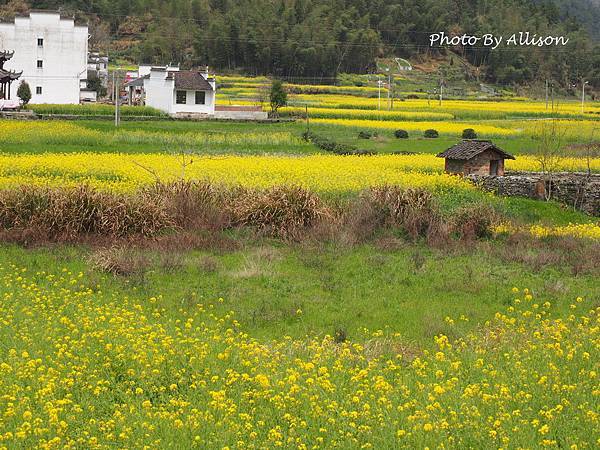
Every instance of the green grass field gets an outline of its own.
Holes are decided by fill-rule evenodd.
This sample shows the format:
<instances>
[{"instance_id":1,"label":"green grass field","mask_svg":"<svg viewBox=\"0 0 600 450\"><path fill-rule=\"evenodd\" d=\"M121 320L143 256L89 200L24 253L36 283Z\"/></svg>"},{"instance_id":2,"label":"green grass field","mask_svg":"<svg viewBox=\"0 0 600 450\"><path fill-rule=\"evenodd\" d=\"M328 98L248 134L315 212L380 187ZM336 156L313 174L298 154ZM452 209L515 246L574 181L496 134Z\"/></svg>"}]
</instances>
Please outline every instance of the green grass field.
<instances>
[{"instance_id":1,"label":"green grass field","mask_svg":"<svg viewBox=\"0 0 600 450\"><path fill-rule=\"evenodd\" d=\"M497 256L502 242L490 243L494 251L482 247L471 250L464 248L449 252L390 238L377 243L351 248L332 246L290 246L273 241L247 242L238 250L163 252L149 249L129 250L121 263L133 266L134 272L126 276L114 276L103 272L88 263L94 249L78 246L53 247L30 250L3 245L0 265L17 264L34 270L68 270L75 273L83 271L107 294L148 298L160 293L164 299L160 306L172 312L192 302L225 299L217 308L220 315L232 309L248 333L266 342L287 335L294 337L333 335L336 330L343 329L352 341L363 342L370 337L361 332L362 328L400 333L402 341L419 348L431 345L434 336L443 333L457 338L474 329L511 301L511 286L526 286L538 296L552 302L560 315L568 313L569 301L578 296L598 299L597 273L571 277L571 268L553 264L530 267L523 263L505 261ZM461 317L467 318L451 328L443 319Z\"/></svg>"}]
</instances>

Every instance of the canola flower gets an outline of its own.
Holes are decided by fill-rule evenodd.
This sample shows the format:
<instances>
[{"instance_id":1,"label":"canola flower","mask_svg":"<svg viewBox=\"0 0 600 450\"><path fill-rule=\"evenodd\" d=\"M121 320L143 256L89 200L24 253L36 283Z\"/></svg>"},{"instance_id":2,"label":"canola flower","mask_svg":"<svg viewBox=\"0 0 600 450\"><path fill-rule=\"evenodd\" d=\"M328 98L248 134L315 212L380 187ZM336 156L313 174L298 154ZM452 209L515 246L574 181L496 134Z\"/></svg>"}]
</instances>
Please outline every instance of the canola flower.
<instances>
[{"instance_id":1,"label":"canola flower","mask_svg":"<svg viewBox=\"0 0 600 450\"><path fill-rule=\"evenodd\" d=\"M184 172L185 179L207 179L219 183L252 187L266 187L278 185L299 185L318 192L339 192L356 191L373 186L385 184L395 184L407 187L422 187L439 190L475 189L471 183L456 176L444 174L444 161L430 154L403 155L343 156L326 154L301 157L283 156L190 156ZM156 181L156 177L165 182L180 179L182 175L182 160L180 155L160 154L47 153L43 154L0 155L0 189L25 184L60 186L72 186L85 182L96 188L122 192L135 190L139 186L150 184ZM515 161L507 161L507 170L539 170L539 166L533 157L520 157ZM565 170L583 170L585 165L583 159L565 158L559 166ZM600 159L593 159L591 165L593 170L600 171Z\"/></svg>"},{"instance_id":2,"label":"canola flower","mask_svg":"<svg viewBox=\"0 0 600 450\"><path fill-rule=\"evenodd\" d=\"M448 113L440 113L425 111L386 111L368 110L362 109L320 108L308 107L308 113L310 118L354 119L355 118L369 120L452 120L454 116ZM286 107L280 109L281 113L295 115L306 115L306 109L299 107Z\"/></svg>"},{"instance_id":3,"label":"canola flower","mask_svg":"<svg viewBox=\"0 0 600 450\"><path fill-rule=\"evenodd\" d=\"M369 157L353 156L319 155L303 157L277 156L197 156L190 157L184 172L185 179L205 179L228 185L242 185L250 187L266 187L278 185L300 185L316 192L340 192L357 191L374 185L393 184L409 187L422 187L436 190L475 189L472 184L456 176L447 175L438 170L426 172L422 161L431 161L431 155L424 155L424 159L387 155ZM180 179L182 175L182 160L180 155L156 154L121 154L72 153L64 154L0 155L0 188L24 184L59 186L73 186L84 182L96 188L121 192L134 190L140 186L154 183L157 177L164 182Z\"/></svg>"},{"instance_id":4,"label":"canola flower","mask_svg":"<svg viewBox=\"0 0 600 450\"><path fill-rule=\"evenodd\" d=\"M269 343L250 338L222 298L209 303L196 296L186 306L173 306L180 302L160 295L145 298L136 293L108 294L84 274L64 269L58 273L3 263L0 267L0 415L0 448L166 448L170 446L205 449L320 448L597 448L600 444L600 427L598 370L600 307L579 297L573 301L568 317L557 316L551 302L535 299L531 292L513 287L513 304L456 342L438 334L432 346L415 354L372 354L358 342L337 343L329 336L298 341L285 337Z\"/></svg>"},{"instance_id":5,"label":"canola flower","mask_svg":"<svg viewBox=\"0 0 600 450\"><path fill-rule=\"evenodd\" d=\"M537 238L544 238L554 236L570 236L579 238L583 238L595 240L600 240L600 225L593 223L571 224L564 226L549 227L537 224L532 225L525 227L517 227L510 223L503 223L494 227L492 230L495 234L510 234L518 232L525 232Z\"/></svg>"},{"instance_id":6,"label":"canola flower","mask_svg":"<svg viewBox=\"0 0 600 450\"><path fill-rule=\"evenodd\" d=\"M563 102L556 106L554 111L546 109L546 105L544 101L522 100L489 101L471 100L444 100L441 105L434 99L409 99L394 102L394 110L427 110L433 112L443 112L456 115L468 113L473 116L493 116L504 117L508 115L514 116L518 115L535 117L552 115L581 116L581 103L574 101ZM339 94L322 94L318 95L302 94L292 95L292 103L309 103L322 108L352 108L377 109L379 99ZM600 102L589 102L584 109L584 117L595 118L600 111Z\"/></svg>"}]
</instances>

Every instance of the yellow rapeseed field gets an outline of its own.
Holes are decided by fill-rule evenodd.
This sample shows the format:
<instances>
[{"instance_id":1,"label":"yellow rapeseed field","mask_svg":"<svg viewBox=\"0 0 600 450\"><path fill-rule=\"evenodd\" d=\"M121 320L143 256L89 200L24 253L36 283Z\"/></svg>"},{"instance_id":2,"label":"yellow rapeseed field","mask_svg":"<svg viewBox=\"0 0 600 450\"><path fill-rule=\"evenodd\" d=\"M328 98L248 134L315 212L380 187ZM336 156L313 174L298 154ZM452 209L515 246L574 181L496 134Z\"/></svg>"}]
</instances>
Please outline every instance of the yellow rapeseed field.
<instances>
[{"instance_id":1,"label":"yellow rapeseed field","mask_svg":"<svg viewBox=\"0 0 600 450\"><path fill-rule=\"evenodd\" d=\"M79 153L72 154L0 155L0 187L28 184L60 186L76 185L85 182L95 187L118 191L130 191L141 185L152 183L158 179L168 181L179 179L183 176L187 179L205 179L230 185L239 184L251 187L264 187L278 185L300 185L319 192L335 192L356 191L371 186L385 184L397 184L403 186L425 187L438 190L453 189L475 189L471 184L457 177L444 174L437 169L429 173L424 172L432 161L440 169L442 162L431 155L418 155L407 157L390 155L369 157L353 156L319 155L304 157L274 156L199 156L187 157L186 162L192 162L183 169L181 156L162 154L109 154Z\"/></svg>"},{"instance_id":2,"label":"yellow rapeseed field","mask_svg":"<svg viewBox=\"0 0 600 450\"><path fill-rule=\"evenodd\" d=\"M382 111L360 109L320 108L308 107L308 114L310 118L331 118L335 119L354 118L372 120L451 120L455 117L448 113L440 113L425 111L392 111L380 110ZM283 113L295 115L306 115L306 109L299 107L286 107L279 110Z\"/></svg>"},{"instance_id":3,"label":"yellow rapeseed field","mask_svg":"<svg viewBox=\"0 0 600 450\"><path fill-rule=\"evenodd\" d=\"M571 236L579 238L584 238L596 240L600 240L600 224L589 223L575 224L570 224L563 226L549 227L537 224L532 225L525 227L516 227L510 223L503 223L493 227L493 232L496 234L511 234L519 231L528 233L537 238L544 238L552 236Z\"/></svg>"},{"instance_id":4,"label":"yellow rapeseed field","mask_svg":"<svg viewBox=\"0 0 600 450\"><path fill-rule=\"evenodd\" d=\"M575 298L566 317L557 316L551 302L534 298L528 290L513 288L514 302L479 328L455 342L439 333L432 348L409 352L377 352L377 346L348 342L338 344L329 336L298 341L284 336L273 342L260 342L248 336L232 312L226 313L226 299L205 300L194 292L186 305L174 309L164 295L108 294L95 280L65 268L60 272L8 264L0 266L0 336L3 343L0 367L0 448L74 448L97 449L120 448L244 449L293 448L304 450L316 448L363 449L402 448L553 448L588 449L600 447L599 366L600 308L593 302ZM401 342L393 331L374 331L372 342ZM449 328L455 319L447 318Z\"/></svg>"},{"instance_id":5,"label":"yellow rapeseed field","mask_svg":"<svg viewBox=\"0 0 600 450\"><path fill-rule=\"evenodd\" d=\"M573 101L566 101L555 104L555 110L547 109L544 101L511 101L445 100L440 104L436 98L430 99L410 99L394 102L394 110L428 110L432 112L441 112L452 113L458 111L471 111L475 113L488 111L536 116L557 113L561 113L573 115L581 115L581 103ZM378 109L379 99L339 94L322 94L318 95L298 94L291 97L297 102L307 103L326 108L348 107L352 106L370 109ZM596 102L588 102L584 109L584 116L595 117L600 111L600 104ZM381 102L382 108L387 108L387 98L382 98Z\"/></svg>"},{"instance_id":6,"label":"yellow rapeseed field","mask_svg":"<svg viewBox=\"0 0 600 450\"><path fill-rule=\"evenodd\" d=\"M58 154L47 153L28 155L0 155L0 188L30 183L38 185L71 186L85 182L95 187L122 192L133 190L142 185L152 183L159 179L164 182L179 179L183 176L187 179L206 179L230 185L239 184L251 187L297 184L318 192L335 192L356 191L372 186L386 184L397 184L403 186L424 187L438 190L453 189L473 189L472 185L458 177L443 174L444 160L430 154L359 156L315 155L303 157L279 156L187 156L184 161L179 154L130 154L80 153ZM533 157L520 157L515 161L507 161L507 170L539 170L539 165ZM585 170L585 160L574 158L564 158L558 168L565 170ZM590 167L600 172L600 159L593 159Z\"/></svg>"}]
</instances>

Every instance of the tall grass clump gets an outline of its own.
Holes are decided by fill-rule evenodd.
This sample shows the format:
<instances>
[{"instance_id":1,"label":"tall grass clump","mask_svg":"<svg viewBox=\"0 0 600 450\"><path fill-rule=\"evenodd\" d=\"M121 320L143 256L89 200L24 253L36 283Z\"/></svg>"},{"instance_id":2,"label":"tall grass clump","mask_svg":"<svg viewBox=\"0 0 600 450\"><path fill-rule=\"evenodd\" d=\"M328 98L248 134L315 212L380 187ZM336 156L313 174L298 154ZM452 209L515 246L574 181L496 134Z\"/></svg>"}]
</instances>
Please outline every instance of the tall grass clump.
<instances>
[{"instance_id":1,"label":"tall grass clump","mask_svg":"<svg viewBox=\"0 0 600 450\"><path fill-rule=\"evenodd\" d=\"M94 234L118 237L135 234L150 236L174 225L167 214L163 201L159 198L141 193L130 195L101 192L83 185L73 188L54 188L23 186L16 189L0 191L0 225L4 230L26 229L39 231L42 235L50 237L74 238L86 234Z\"/></svg>"},{"instance_id":2,"label":"tall grass clump","mask_svg":"<svg viewBox=\"0 0 600 450\"><path fill-rule=\"evenodd\" d=\"M361 241L370 237L379 230L383 228L400 229L413 240L423 237L429 238L440 233L442 223L440 217L439 208L432 193L424 189L406 189L395 186L383 186L369 189L363 192L347 211L346 220L346 227L354 241Z\"/></svg>"},{"instance_id":3,"label":"tall grass clump","mask_svg":"<svg viewBox=\"0 0 600 450\"><path fill-rule=\"evenodd\" d=\"M242 190L232 203L231 207L235 223L242 226L251 226L268 235L288 239L298 239L309 229L328 216L329 212L318 196L300 187L288 186L279 186L263 190Z\"/></svg>"}]
</instances>

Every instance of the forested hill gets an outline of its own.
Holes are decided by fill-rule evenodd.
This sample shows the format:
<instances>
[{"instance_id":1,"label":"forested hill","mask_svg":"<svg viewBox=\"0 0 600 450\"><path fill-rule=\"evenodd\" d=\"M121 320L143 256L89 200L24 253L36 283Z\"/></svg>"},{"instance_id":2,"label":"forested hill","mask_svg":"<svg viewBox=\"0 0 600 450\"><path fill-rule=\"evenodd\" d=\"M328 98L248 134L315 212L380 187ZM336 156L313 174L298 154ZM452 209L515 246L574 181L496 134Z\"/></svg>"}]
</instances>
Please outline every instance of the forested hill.
<instances>
[{"instance_id":1,"label":"forested hill","mask_svg":"<svg viewBox=\"0 0 600 450\"><path fill-rule=\"evenodd\" d=\"M584 77L596 86L600 85L600 46L591 38L598 35L600 8L597 0L231 0L0 0L0 15L8 16L16 11L26 11L29 7L39 9L59 9L88 20L92 26L93 44L100 50L135 61L157 63L178 62L186 66L208 64L216 69L238 69L257 74L271 74L284 77L331 77L340 72L363 72L373 70L376 57L398 56L418 59L439 52L451 51L459 54L476 66L488 81L500 83L527 83L540 79L550 78L565 86ZM565 48L506 48L456 47L447 50L429 48L429 33L440 31L478 35L489 33L506 36L519 31L527 31L541 35L566 35L571 39Z\"/></svg>"}]
</instances>

